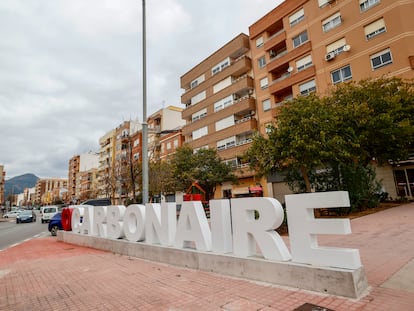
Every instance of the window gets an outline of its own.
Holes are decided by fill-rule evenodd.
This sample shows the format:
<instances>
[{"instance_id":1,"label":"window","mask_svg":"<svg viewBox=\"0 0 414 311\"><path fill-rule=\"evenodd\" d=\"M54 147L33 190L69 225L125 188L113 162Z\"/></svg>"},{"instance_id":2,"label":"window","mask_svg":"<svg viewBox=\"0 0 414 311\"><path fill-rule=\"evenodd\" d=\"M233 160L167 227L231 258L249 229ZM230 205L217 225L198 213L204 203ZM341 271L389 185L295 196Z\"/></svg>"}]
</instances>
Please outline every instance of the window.
<instances>
[{"instance_id":1,"label":"window","mask_svg":"<svg viewBox=\"0 0 414 311\"><path fill-rule=\"evenodd\" d=\"M196 121L203 118L207 115L207 108L205 108L197 112L192 115L192 122Z\"/></svg>"},{"instance_id":2,"label":"window","mask_svg":"<svg viewBox=\"0 0 414 311\"><path fill-rule=\"evenodd\" d=\"M234 136L227 138L217 142L217 150L224 150L228 148L234 147L236 144L236 137Z\"/></svg>"},{"instance_id":3,"label":"window","mask_svg":"<svg viewBox=\"0 0 414 311\"><path fill-rule=\"evenodd\" d=\"M364 29L365 35L367 40L371 39L380 34L386 32L385 23L383 18L380 19L364 27Z\"/></svg>"},{"instance_id":4,"label":"window","mask_svg":"<svg viewBox=\"0 0 414 311\"><path fill-rule=\"evenodd\" d=\"M313 65L312 60L312 59L311 55L308 55L302 58L297 61L296 62L296 67L298 72L303 70Z\"/></svg>"},{"instance_id":5,"label":"window","mask_svg":"<svg viewBox=\"0 0 414 311\"><path fill-rule=\"evenodd\" d=\"M260 80L260 85L261 89L266 89L268 86L268 77L266 77Z\"/></svg>"},{"instance_id":6,"label":"window","mask_svg":"<svg viewBox=\"0 0 414 311\"><path fill-rule=\"evenodd\" d=\"M332 52L336 55L337 55L345 51L344 49L346 45L346 41L345 38L343 38L341 39L336 41L326 47L327 54Z\"/></svg>"},{"instance_id":7,"label":"window","mask_svg":"<svg viewBox=\"0 0 414 311\"><path fill-rule=\"evenodd\" d=\"M264 45L264 41L263 37L260 37L256 39L256 47L259 48L263 46Z\"/></svg>"},{"instance_id":8,"label":"window","mask_svg":"<svg viewBox=\"0 0 414 311\"><path fill-rule=\"evenodd\" d=\"M216 93L231 85L232 84L232 80L231 76L230 76L225 79L219 82L213 86L213 93Z\"/></svg>"},{"instance_id":9,"label":"window","mask_svg":"<svg viewBox=\"0 0 414 311\"><path fill-rule=\"evenodd\" d=\"M175 139L173 143L175 149L176 148L178 147L178 143L179 143L178 139Z\"/></svg>"},{"instance_id":10,"label":"window","mask_svg":"<svg viewBox=\"0 0 414 311\"><path fill-rule=\"evenodd\" d=\"M302 7L302 9L298 11L289 17L289 22L291 27L297 24L303 20L304 20L304 10Z\"/></svg>"},{"instance_id":11,"label":"window","mask_svg":"<svg viewBox=\"0 0 414 311\"><path fill-rule=\"evenodd\" d=\"M262 102L263 111L267 111L271 109L271 103L270 99L267 99L263 101Z\"/></svg>"},{"instance_id":12,"label":"window","mask_svg":"<svg viewBox=\"0 0 414 311\"><path fill-rule=\"evenodd\" d=\"M206 98L206 91L204 91L196 95L191 98L191 105L194 105L203 100Z\"/></svg>"},{"instance_id":13,"label":"window","mask_svg":"<svg viewBox=\"0 0 414 311\"><path fill-rule=\"evenodd\" d=\"M212 75L214 75L221 71L230 65L230 58L226 58L226 59L222 61L218 64L212 68Z\"/></svg>"},{"instance_id":14,"label":"window","mask_svg":"<svg viewBox=\"0 0 414 311\"><path fill-rule=\"evenodd\" d=\"M233 96L231 95L228 96L220 100L214 104L214 111L216 112L225 108L232 105L233 103Z\"/></svg>"},{"instance_id":15,"label":"window","mask_svg":"<svg viewBox=\"0 0 414 311\"><path fill-rule=\"evenodd\" d=\"M347 65L347 66L331 72L331 74L332 82L335 84L346 81L352 79L352 76L351 69L350 65Z\"/></svg>"},{"instance_id":16,"label":"window","mask_svg":"<svg viewBox=\"0 0 414 311\"><path fill-rule=\"evenodd\" d=\"M234 125L235 123L234 116L232 115L228 117L227 117L216 122L215 125L216 131L220 131L221 130L229 127Z\"/></svg>"},{"instance_id":17,"label":"window","mask_svg":"<svg viewBox=\"0 0 414 311\"><path fill-rule=\"evenodd\" d=\"M258 59L258 64L259 68L263 68L266 64L265 56L263 56Z\"/></svg>"},{"instance_id":18,"label":"window","mask_svg":"<svg viewBox=\"0 0 414 311\"><path fill-rule=\"evenodd\" d=\"M310 94L311 93L316 91L316 85L315 80L310 80L312 81L309 81L300 85L299 86L299 90L301 95L305 96Z\"/></svg>"},{"instance_id":19,"label":"window","mask_svg":"<svg viewBox=\"0 0 414 311\"><path fill-rule=\"evenodd\" d=\"M307 31L305 31L303 32L297 36L293 38L293 44L294 48L295 48L308 41L308 36Z\"/></svg>"},{"instance_id":20,"label":"window","mask_svg":"<svg viewBox=\"0 0 414 311\"><path fill-rule=\"evenodd\" d=\"M322 22L322 27L324 32L327 32L332 29L336 27L342 23L341 15L340 12L338 12L323 21Z\"/></svg>"},{"instance_id":21,"label":"window","mask_svg":"<svg viewBox=\"0 0 414 311\"><path fill-rule=\"evenodd\" d=\"M190 83L190 87L191 89L195 87L199 84L203 82L204 82L205 78L204 74L202 75L196 79L194 80Z\"/></svg>"},{"instance_id":22,"label":"window","mask_svg":"<svg viewBox=\"0 0 414 311\"><path fill-rule=\"evenodd\" d=\"M193 140L197 139L204 136L208 135L208 130L207 126L196 130L192 132Z\"/></svg>"},{"instance_id":23,"label":"window","mask_svg":"<svg viewBox=\"0 0 414 311\"><path fill-rule=\"evenodd\" d=\"M167 150L170 150L171 148L171 142L167 142L166 147Z\"/></svg>"},{"instance_id":24,"label":"window","mask_svg":"<svg viewBox=\"0 0 414 311\"><path fill-rule=\"evenodd\" d=\"M379 1L381 0L359 0L360 5L360 9L362 13L363 12L367 10L373 6L381 2Z\"/></svg>"},{"instance_id":25,"label":"window","mask_svg":"<svg viewBox=\"0 0 414 311\"><path fill-rule=\"evenodd\" d=\"M320 7L322 7L328 4L330 4L328 3L332 1L330 0L318 0L319 6Z\"/></svg>"},{"instance_id":26,"label":"window","mask_svg":"<svg viewBox=\"0 0 414 311\"><path fill-rule=\"evenodd\" d=\"M374 70L386 65L390 64L394 61L392 61L392 57L390 49L387 49L371 56L371 61L372 67Z\"/></svg>"}]
</instances>

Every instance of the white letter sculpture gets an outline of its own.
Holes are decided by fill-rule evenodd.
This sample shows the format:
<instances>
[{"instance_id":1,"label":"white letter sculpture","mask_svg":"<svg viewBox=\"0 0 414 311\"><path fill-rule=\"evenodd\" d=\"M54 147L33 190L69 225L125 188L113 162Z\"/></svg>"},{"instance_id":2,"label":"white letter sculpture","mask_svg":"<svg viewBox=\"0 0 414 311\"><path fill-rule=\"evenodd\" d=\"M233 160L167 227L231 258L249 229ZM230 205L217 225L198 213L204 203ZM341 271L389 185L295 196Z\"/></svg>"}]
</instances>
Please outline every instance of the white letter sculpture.
<instances>
[{"instance_id":1,"label":"white letter sculpture","mask_svg":"<svg viewBox=\"0 0 414 311\"><path fill-rule=\"evenodd\" d=\"M127 240L132 242L143 241L145 238L145 226L144 228L145 220L145 206L141 204L132 204L134 205L129 205L125 212L124 217L124 225L123 227L125 236Z\"/></svg>"},{"instance_id":2,"label":"white letter sculpture","mask_svg":"<svg viewBox=\"0 0 414 311\"><path fill-rule=\"evenodd\" d=\"M322 208L345 207L350 206L348 192L344 191L338 191L336 192L327 192L311 193L288 195L285 196L286 202L288 223L292 257L292 261L296 262L322 266L326 266L353 269L358 269L361 265L359 253L357 249L326 247L318 247L317 234L351 234L350 222L349 219L314 219L314 208Z\"/></svg>"},{"instance_id":3,"label":"white letter sculpture","mask_svg":"<svg viewBox=\"0 0 414 311\"><path fill-rule=\"evenodd\" d=\"M194 242L197 250L204 251L211 251L211 233L205 213L201 201L185 201L182 205L178 222L176 236L174 245L178 248L185 248L185 242Z\"/></svg>"},{"instance_id":4,"label":"white letter sculpture","mask_svg":"<svg viewBox=\"0 0 414 311\"><path fill-rule=\"evenodd\" d=\"M230 200L210 200L210 218L211 222L212 242L212 251L215 253L232 253L232 240L231 219L230 204Z\"/></svg>"},{"instance_id":5,"label":"white letter sculpture","mask_svg":"<svg viewBox=\"0 0 414 311\"><path fill-rule=\"evenodd\" d=\"M231 199L231 207L233 223L233 241L234 255L244 257L256 255L256 241L262 253L264 258L272 260L287 261L291 259L290 254L283 240L278 233L274 230L280 226L284 218L284 213L281 205L275 198L259 197L246 198ZM259 218L255 220L255 210L259 213Z\"/></svg>"},{"instance_id":6,"label":"white letter sculpture","mask_svg":"<svg viewBox=\"0 0 414 311\"><path fill-rule=\"evenodd\" d=\"M176 203L171 203L164 202L160 204L156 203L152 203L146 204L145 227L145 242L151 244L159 244L165 246L173 246L175 237L176 229L177 218L176 213Z\"/></svg>"}]
</instances>

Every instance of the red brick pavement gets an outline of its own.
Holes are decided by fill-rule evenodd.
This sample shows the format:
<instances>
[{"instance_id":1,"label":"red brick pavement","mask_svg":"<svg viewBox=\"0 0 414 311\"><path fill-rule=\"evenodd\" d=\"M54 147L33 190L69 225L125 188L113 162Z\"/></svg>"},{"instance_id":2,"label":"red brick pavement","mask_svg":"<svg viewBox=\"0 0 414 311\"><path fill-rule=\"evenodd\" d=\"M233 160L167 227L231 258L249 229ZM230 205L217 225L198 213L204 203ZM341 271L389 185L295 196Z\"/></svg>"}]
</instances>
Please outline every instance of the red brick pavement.
<instances>
[{"instance_id":1,"label":"red brick pavement","mask_svg":"<svg viewBox=\"0 0 414 311\"><path fill-rule=\"evenodd\" d=\"M60 242L51 237L37 238L0 252L0 310L168 310L173 311L184 310L259 310L264 311L293 310L305 303L310 303L338 311L364 310L365 311L414 310L414 291L385 288L383 283L410 261L414 259L414 204L409 204L356 219L351 222L353 234L347 237L320 237L320 245L333 245L343 247L359 248L371 288L367 295L358 300L353 300L291 288L281 287L223 276L211 273L179 268Z\"/></svg>"}]
</instances>

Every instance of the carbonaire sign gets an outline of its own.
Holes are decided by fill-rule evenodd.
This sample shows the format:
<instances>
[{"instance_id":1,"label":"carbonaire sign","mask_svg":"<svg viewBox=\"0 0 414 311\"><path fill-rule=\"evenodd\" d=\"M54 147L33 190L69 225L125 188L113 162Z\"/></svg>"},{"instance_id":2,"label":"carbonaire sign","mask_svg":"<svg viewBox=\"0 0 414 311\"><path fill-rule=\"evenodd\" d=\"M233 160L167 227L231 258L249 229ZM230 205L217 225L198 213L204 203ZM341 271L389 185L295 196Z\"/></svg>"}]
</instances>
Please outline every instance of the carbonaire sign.
<instances>
[{"instance_id":1,"label":"carbonaire sign","mask_svg":"<svg viewBox=\"0 0 414 311\"><path fill-rule=\"evenodd\" d=\"M284 241L275 230L281 225L284 219L284 212L280 202L273 198L263 197L226 199L226 200L210 200L210 224L199 201L183 202L178 220L176 214L176 203L148 204L144 205L138 204L128 205L96 206L72 205L71 223L72 231L79 234L96 236L108 239L125 239L130 241L183 249L191 247L198 251L232 255L238 257L260 256L268 260L316 265L318 266L354 269L361 267L359 251L355 249L319 246L317 238L319 234L351 234L350 220L346 219L315 219L313 209L318 208L346 207L350 205L347 191L286 195L286 208L289 231L290 251Z\"/></svg>"}]
</instances>

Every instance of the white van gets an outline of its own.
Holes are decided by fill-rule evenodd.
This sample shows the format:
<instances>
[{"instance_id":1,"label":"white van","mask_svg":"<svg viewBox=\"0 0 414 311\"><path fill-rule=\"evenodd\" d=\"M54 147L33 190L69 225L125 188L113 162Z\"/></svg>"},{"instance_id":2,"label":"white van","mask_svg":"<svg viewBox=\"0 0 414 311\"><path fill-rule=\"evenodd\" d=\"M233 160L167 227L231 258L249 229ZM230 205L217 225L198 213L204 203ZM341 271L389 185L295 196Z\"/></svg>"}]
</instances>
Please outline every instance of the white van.
<instances>
[{"instance_id":1,"label":"white van","mask_svg":"<svg viewBox=\"0 0 414 311\"><path fill-rule=\"evenodd\" d=\"M59 209L59 207L54 205L49 205L51 206L43 206L40 208L40 212L41 220L42 223L49 222L50 220L54 215L58 213Z\"/></svg>"}]
</instances>

